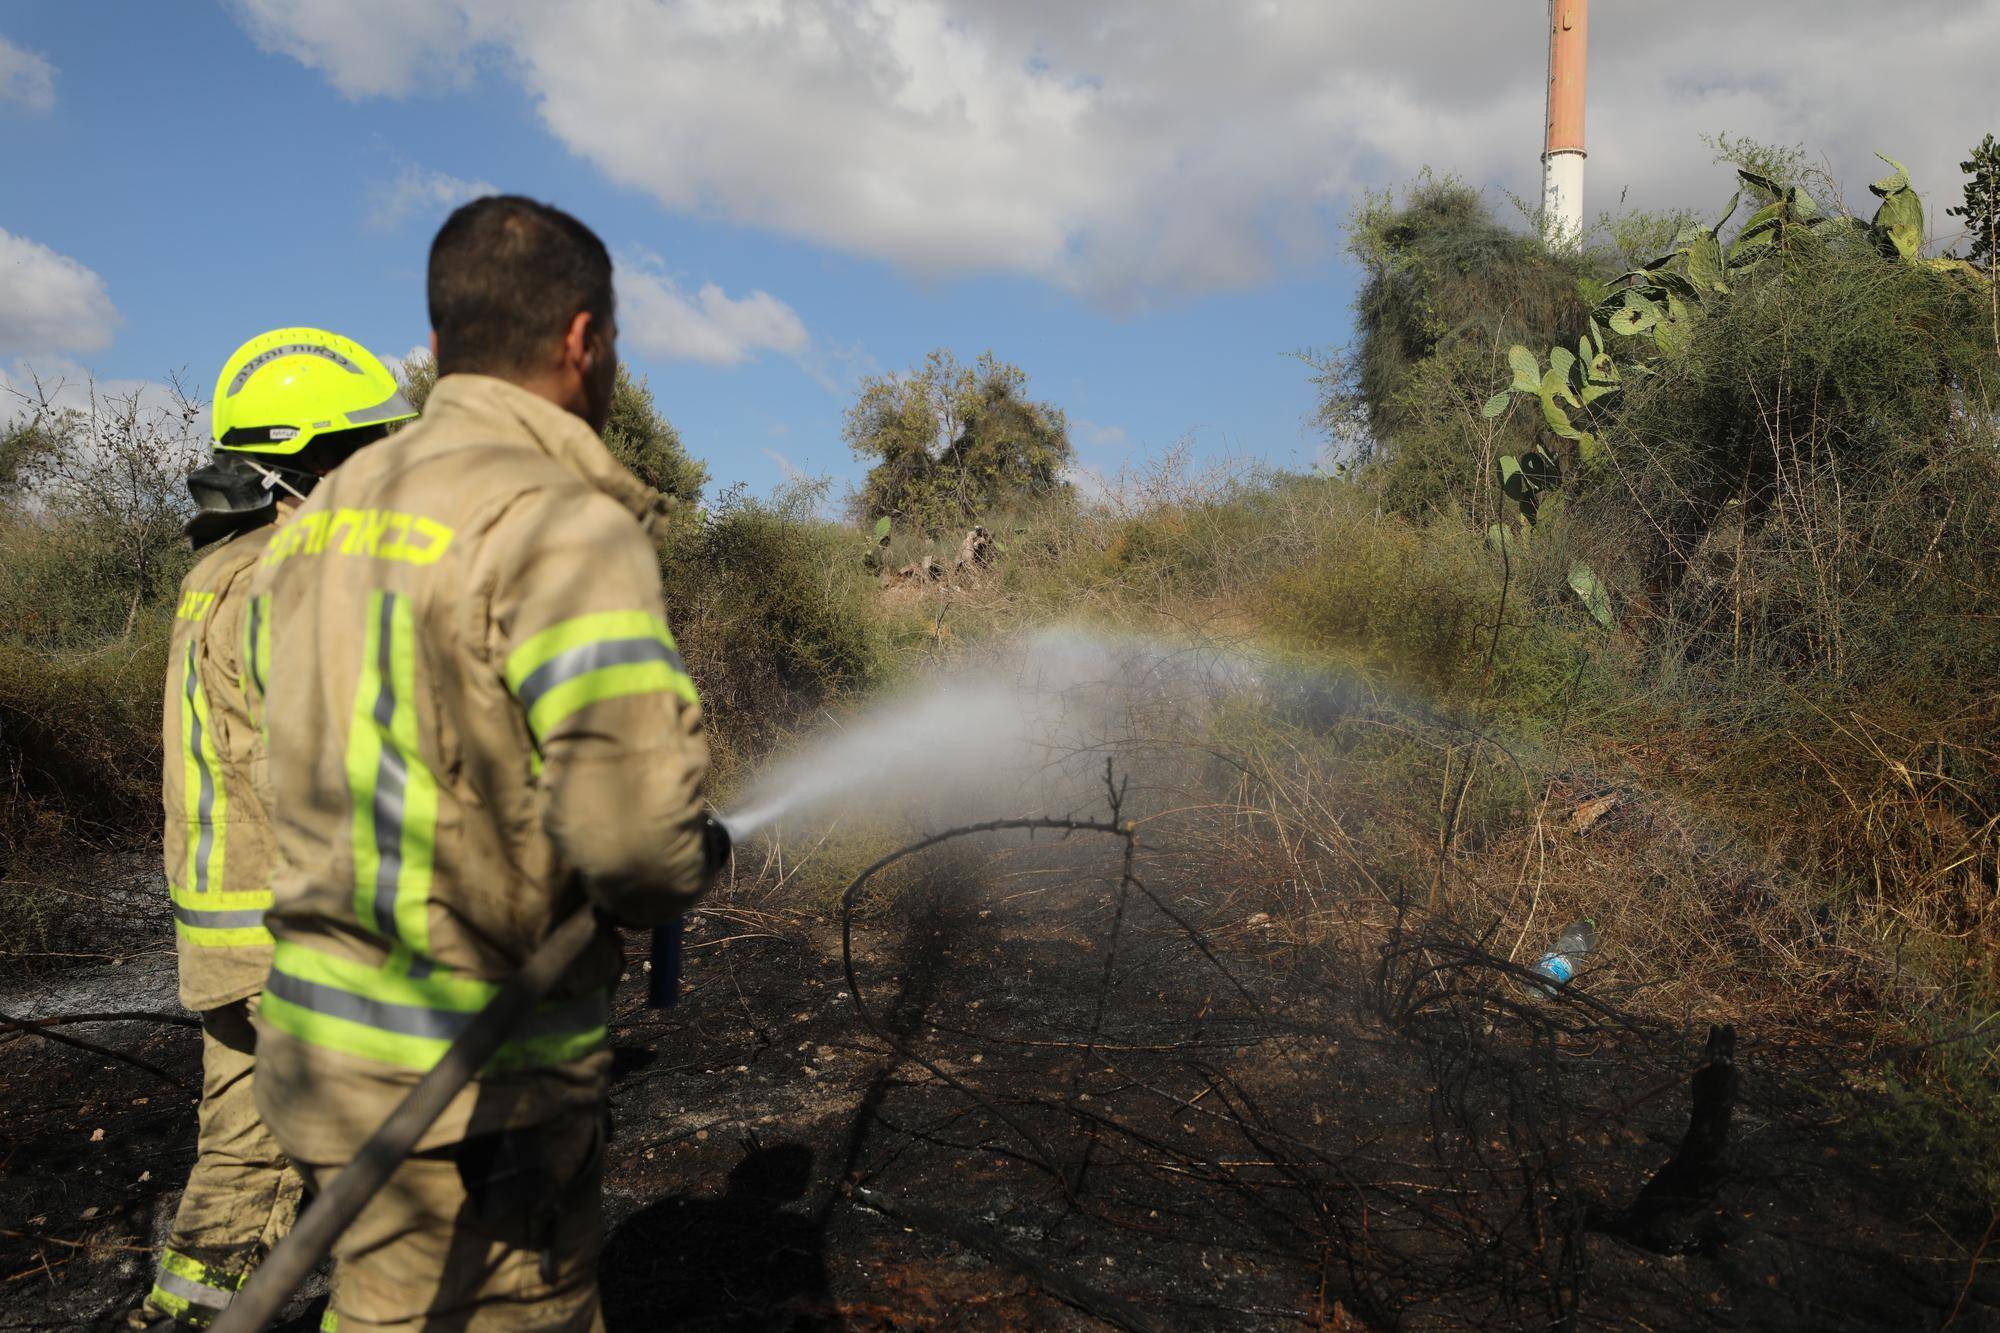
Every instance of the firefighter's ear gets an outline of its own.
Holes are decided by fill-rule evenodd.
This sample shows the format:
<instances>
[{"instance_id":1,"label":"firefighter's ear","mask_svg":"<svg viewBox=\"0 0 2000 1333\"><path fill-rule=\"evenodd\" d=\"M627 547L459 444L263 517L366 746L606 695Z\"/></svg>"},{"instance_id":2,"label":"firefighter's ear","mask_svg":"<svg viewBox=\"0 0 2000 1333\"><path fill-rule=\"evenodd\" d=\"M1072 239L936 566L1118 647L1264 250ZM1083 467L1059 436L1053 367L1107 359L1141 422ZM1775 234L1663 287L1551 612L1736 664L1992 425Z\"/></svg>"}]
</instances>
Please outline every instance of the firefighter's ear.
<instances>
[{"instance_id":1,"label":"firefighter's ear","mask_svg":"<svg viewBox=\"0 0 2000 1333\"><path fill-rule=\"evenodd\" d=\"M594 315L587 311L578 311L570 320L564 334L560 356L563 367L572 370L580 377L587 379L597 351L593 334Z\"/></svg>"}]
</instances>

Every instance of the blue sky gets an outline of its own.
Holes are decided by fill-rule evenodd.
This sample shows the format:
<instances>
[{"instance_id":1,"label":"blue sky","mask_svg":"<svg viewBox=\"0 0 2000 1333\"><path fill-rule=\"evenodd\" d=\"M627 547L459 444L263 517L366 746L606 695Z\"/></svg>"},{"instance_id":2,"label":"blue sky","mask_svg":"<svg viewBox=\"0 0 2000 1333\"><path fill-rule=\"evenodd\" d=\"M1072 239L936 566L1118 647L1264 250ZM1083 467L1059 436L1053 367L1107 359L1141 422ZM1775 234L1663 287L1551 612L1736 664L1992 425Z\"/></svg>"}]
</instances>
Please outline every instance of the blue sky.
<instances>
[{"instance_id":1,"label":"blue sky","mask_svg":"<svg viewBox=\"0 0 2000 1333\"><path fill-rule=\"evenodd\" d=\"M1032 391L1068 411L1082 462L1107 474L1187 440L1197 459L1237 456L1307 467L1316 455L1307 372L1289 354L1346 338L1356 274L1340 254L1339 224L1358 191L1396 183L1427 163L1499 188L1533 192L1540 123L1541 5L1452 0L1390 8L1324 0L1219 6L1169 1L945 0L232 0L218 5L19 0L0 16L0 344L0 372L86 368L109 380L158 380L179 369L204 390L234 344L271 325L320 323L396 357L426 336L421 274L429 235L455 200L486 184L555 201L593 225L620 258L626 357L719 480L767 489L792 470L855 479L838 427L860 374L907 368L940 345L969 358L989 348L1028 370ZM1846 0L1778 1L1754 16L1699 0L1673 23L1601 4L1593 36L1591 208L1727 195L1698 134L1721 129L1812 145L1841 173L1867 180L1868 148L1894 146L1935 192L1989 115L1978 61L2000 41L2000 3L1928 0L1913 23ZM1771 24L1772 39L1730 46L1698 40L1705 8L1716 22ZM1866 48L1875 77L1850 72Z\"/></svg>"}]
</instances>

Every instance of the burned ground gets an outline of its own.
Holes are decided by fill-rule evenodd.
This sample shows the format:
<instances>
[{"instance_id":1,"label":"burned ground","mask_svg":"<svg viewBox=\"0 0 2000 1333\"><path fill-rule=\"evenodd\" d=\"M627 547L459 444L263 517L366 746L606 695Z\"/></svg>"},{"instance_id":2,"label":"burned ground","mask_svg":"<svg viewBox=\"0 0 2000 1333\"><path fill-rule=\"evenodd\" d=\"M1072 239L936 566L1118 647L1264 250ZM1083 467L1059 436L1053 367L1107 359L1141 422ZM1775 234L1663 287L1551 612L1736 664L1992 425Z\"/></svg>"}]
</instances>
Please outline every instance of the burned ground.
<instances>
[{"instance_id":1,"label":"burned ground","mask_svg":"<svg viewBox=\"0 0 2000 1333\"><path fill-rule=\"evenodd\" d=\"M1977 1261L1983 1223L1925 1201L1833 1108L1848 1051L1836 1030L1803 1047L1793 1034L1740 1029L1728 1146L1717 1175L1656 1225L1635 1226L1631 1206L1683 1137L1706 1033L1630 1016L1594 994L1589 974L1552 1000L1476 941L1406 925L1368 950L1294 944L1187 879L1171 848L1149 851L1139 875L1215 953L1136 893L1119 912L1116 851L1070 847L935 858L856 926L855 974L889 1044L858 1020L827 915L722 902L691 926L687 997L670 1012L644 1011L638 963L619 992L604 1299L611 1328L1811 1327L2000 1328L2000 1286ZM0 1327L113 1327L144 1292L148 1258L191 1160L198 1043L185 1027L129 1020L57 1029L158 1066L158 1073L34 1036L4 1038L5 1125L0 1127ZM130 959L10 980L7 1012L173 1011L170 944L159 927Z\"/></svg>"}]
</instances>

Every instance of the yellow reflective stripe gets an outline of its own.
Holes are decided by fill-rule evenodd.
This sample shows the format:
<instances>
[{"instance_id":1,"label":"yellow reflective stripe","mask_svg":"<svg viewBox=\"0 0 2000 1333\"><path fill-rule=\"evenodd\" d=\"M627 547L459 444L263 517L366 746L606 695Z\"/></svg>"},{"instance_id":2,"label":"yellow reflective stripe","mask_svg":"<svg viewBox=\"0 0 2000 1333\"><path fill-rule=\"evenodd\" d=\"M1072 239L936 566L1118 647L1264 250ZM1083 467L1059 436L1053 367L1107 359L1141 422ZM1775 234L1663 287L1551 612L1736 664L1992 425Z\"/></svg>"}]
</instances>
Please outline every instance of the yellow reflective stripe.
<instances>
[{"instance_id":1,"label":"yellow reflective stripe","mask_svg":"<svg viewBox=\"0 0 2000 1333\"><path fill-rule=\"evenodd\" d=\"M498 990L497 985L436 971L421 977L334 957L301 945L279 941L259 1011L270 1025L310 1044L412 1069L428 1070ZM602 992L578 1000L542 1006L526 1023L528 1034L504 1045L488 1069L524 1068L572 1060L597 1049L605 1040L608 995Z\"/></svg>"},{"instance_id":2,"label":"yellow reflective stripe","mask_svg":"<svg viewBox=\"0 0 2000 1333\"><path fill-rule=\"evenodd\" d=\"M192 1303L180 1296L163 1288L156 1281L147 1298L147 1304L172 1318L179 1323L200 1327L195 1321L199 1316L191 1316Z\"/></svg>"},{"instance_id":3,"label":"yellow reflective stripe","mask_svg":"<svg viewBox=\"0 0 2000 1333\"><path fill-rule=\"evenodd\" d=\"M421 757L416 708L416 638L412 608L407 598L397 598L391 623L392 639L390 658L395 699L391 738L404 761L398 882L393 913L399 938L418 954L429 954L428 907L433 877L439 784Z\"/></svg>"},{"instance_id":4,"label":"yellow reflective stripe","mask_svg":"<svg viewBox=\"0 0 2000 1333\"><path fill-rule=\"evenodd\" d=\"M181 696L184 805L187 833L186 880L199 894L224 881L227 822L227 792L222 780L222 766L214 735L212 714L199 675L195 640L190 638L183 656L183 675L180 691Z\"/></svg>"},{"instance_id":5,"label":"yellow reflective stripe","mask_svg":"<svg viewBox=\"0 0 2000 1333\"><path fill-rule=\"evenodd\" d=\"M449 1045L447 1040L408 1036L339 1017L323 1014L284 999L268 983L259 1006L260 1019L275 1029L317 1047L416 1070L427 1070L435 1065Z\"/></svg>"},{"instance_id":6,"label":"yellow reflective stripe","mask_svg":"<svg viewBox=\"0 0 2000 1333\"><path fill-rule=\"evenodd\" d=\"M384 739L374 720L375 703L382 687L379 673L381 592L371 592L364 630L361 666L350 724L345 763L351 810L350 823L354 869L354 908L357 919L371 929L376 921L375 902L380 865L375 823L375 789Z\"/></svg>"},{"instance_id":7,"label":"yellow reflective stripe","mask_svg":"<svg viewBox=\"0 0 2000 1333\"><path fill-rule=\"evenodd\" d=\"M419 977L397 974L372 965L331 955L293 942L279 942L274 955L273 968L304 981L391 1004L464 1013L477 1012L499 991L495 984L442 971Z\"/></svg>"},{"instance_id":8,"label":"yellow reflective stripe","mask_svg":"<svg viewBox=\"0 0 2000 1333\"><path fill-rule=\"evenodd\" d=\"M345 765L351 800L356 915L363 926L421 956L429 953L427 908L433 876L438 789L436 779L421 758L415 702L415 636L413 611L407 597L378 590L370 595L362 664L351 721Z\"/></svg>"},{"instance_id":9,"label":"yellow reflective stripe","mask_svg":"<svg viewBox=\"0 0 2000 1333\"><path fill-rule=\"evenodd\" d=\"M180 676L174 685L179 707L179 754L182 770L182 821L184 830L183 877L190 883L194 883L201 832L201 795L203 777L201 760L194 737L197 724L192 700L199 685L195 678L195 645L191 637L179 662Z\"/></svg>"},{"instance_id":10,"label":"yellow reflective stripe","mask_svg":"<svg viewBox=\"0 0 2000 1333\"><path fill-rule=\"evenodd\" d=\"M175 927L178 934L196 946L216 948L267 947L272 943L269 931L262 923L262 915L272 904L272 893L267 890L195 894L178 886L169 885L170 898L175 910Z\"/></svg>"},{"instance_id":11,"label":"yellow reflective stripe","mask_svg":"<svg viewBox=\"0 0 2000 1333\"><path fill-rule=\"evenodd\" d=\"M207 910L267 910L273 903L273 893L269 889L228 892L214 891L198 894L179 886L169 884L170 899L175 905Z\"/></svg>"},{"instance_id":12,"label":"yellow reflective stripe","mask_svg":"<svg viewBox=\"0 0 2000 1333\"><path fill-rule=\"evenodd\" d=\"M147 1304L185 1326L205 1329L231 1304L234 1295L247 1281L248 1271L233 1273L212 1268L174 1250L167 1249L162 1252L154 1283L147 1297Z\"/></svg>"},{"instance_id":13,"label":"yellow reflective stripe","mask_svg":"<svg viewBox=\"0 0 2000 1333\"><path fill-rule=\"evenodd\" d=\"M226 1295L239 1289L247 1282L248 1272L230 1272L202 1263L190 1256L170 1248L163 1248L159 1265L161 1270L216 1289Z\"/></svg>"},{"instance_id":14,"label":"yellow reflective stripe","mask_svg":"<svg viewBox=\"0 0 2000 1333\"><path fill-rule=\"evenodd\" d=\"M538 698L529 713L529 728L538 739L546 739L558 725L585 707L616 698L645 693L674 693L691 705L699 702L692 679L666 662L650 661L605 666L558 685Z\"/></svg>"},{"instance_id":15,"label":"yellow reflective stripe","mask_svg":"<svg viewBox=\"0 0 2000 1333\"><path fill-rule=\"evenodd\" d=\"M534 635L508 656L504 674L509 689L527 711L530 730L539 745L547 740L555 728L585 706L628 695L657 692L674 693L689 704L698 703L698 695L667 625L652 612L631 610L596 613L569 619Z\"/></svg>"},{"instance_id":16,"label":"yellow reflective stripe","mask_svg":"<svg viewBox=\"0 0 2000 1333\"><path fill-rule=\"evenodd\" d=\"M502 1072L546 1067L580 1059L601 1048L608 1039L608 1028L602 1024L592 1028L568 1034L557 1034L512 1041L504 1044L485 1068L485 1072Z\"/></svg>"},{"instance_id":17,"label":"yellow reflective stripe","mask_svg":"<svg viewBox=\"0 0 2000 1333\"><path fill-rule=\"evenodd\" d=\"M208 948L262 948L270 946L273 938L266 926L251 926L220 928L201 927L176 919L175 925L176 933L197 946Z\"/></svg>"},{"instance_id":18,"label":"yellow reflective stripe","mask_svg":"<svg viewBox=\"0 0 2000 1333\"><path fill-rule=\"evenodd\" d=\"M259 1016L270 1026L310 1045L420 1072L433 1068L451 1044L450 1040L399 1033L347 1018L321 1013L283 998L267 988L260 1001ZM484 1068L488 1073L547 1067L579 1059L601 1049L608 1037L608 1029L602 1024L582 1031L507 1042Z\"/></svg>"},{"instance_id":19,"label":"yellow reflective stripe","mask_svg":"<svg viewBox=\"0 0 2000 1333\"><path fill-rule=\"evenodd\" d=\"M653 638L671 648L675 646L672 636L664 622L655 614L637 609L589 614L563 621L534 635L509 655L504 669L509 690L518 692L528 676L551 660L575 648L602 640Z\"/></svg>"}]
</instances>

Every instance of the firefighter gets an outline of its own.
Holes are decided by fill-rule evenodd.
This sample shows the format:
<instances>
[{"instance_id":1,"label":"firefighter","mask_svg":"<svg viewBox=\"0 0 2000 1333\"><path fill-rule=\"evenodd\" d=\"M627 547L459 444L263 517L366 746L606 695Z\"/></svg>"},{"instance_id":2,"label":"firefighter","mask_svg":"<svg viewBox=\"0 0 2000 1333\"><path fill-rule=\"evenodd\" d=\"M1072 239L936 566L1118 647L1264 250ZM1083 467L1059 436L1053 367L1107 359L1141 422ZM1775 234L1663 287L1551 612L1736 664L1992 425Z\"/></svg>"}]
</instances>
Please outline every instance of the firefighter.
<instances>
[{"instance_id":1,"label":"firefighter","mask_svg":"<svg viewBox=\"0 0 2000 1333\"><path fill-rule=\"evenodd\" d=\"M224 363L212 408L215 460L187 478L198 510L185 527L194 549L214 546L184 579L172 632L164 705L164 862L176 927L181 1003L202 1016L203 1086L198 1118L198 1153L146 1302L132 1322L144 1326L164 1318L197 1329L210 1324L293 1220L300 1194L299 1180L258 1118L254 1103L255 1037L251 1019L268 968L272 942L263 922L275 866L271 818L251 780L263 747L243 678L257 664L269 624L249 596L250 573L288 511L332 465L415 414L383 363L352 341L317 329L287 327L248 341Z\"/></svg>"},{"instance_id":2,"label":"firefighter","mask_svg":"<svg viewBox=\"0 0 2000 1333\"><path fill-rule=\"evenodd\" d=\"M624 962L613 920L635 926L673 921L710 885L728 843L702 804L708 758L698 697L666 623L653 535L665 502L614 460L601 440L617 372L611 260L599 238L570 215L528 199L503 195L469 202L445 221L429 252L428 299L439 378L418 424L356 459L322 485L268 546L254 581L280 635L264 681L272 788L284 865L269 918L276 946L259 1024L258 1109L311 1186L324 1189L473 1016L557 924L587 902L603 912L597 938L522 1029L456 1098L336 1246L331 1321L341 1329L585 1329L599 1326L595 1267L602 1244L601 1172L607 1114L609 994Z\"/></svg>"}]
</instances>

